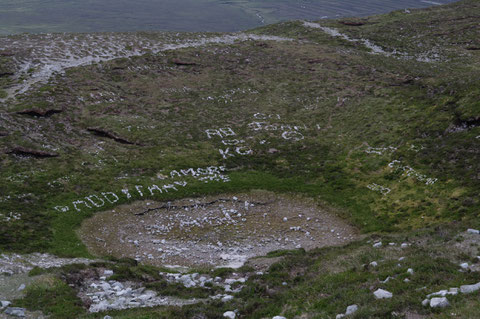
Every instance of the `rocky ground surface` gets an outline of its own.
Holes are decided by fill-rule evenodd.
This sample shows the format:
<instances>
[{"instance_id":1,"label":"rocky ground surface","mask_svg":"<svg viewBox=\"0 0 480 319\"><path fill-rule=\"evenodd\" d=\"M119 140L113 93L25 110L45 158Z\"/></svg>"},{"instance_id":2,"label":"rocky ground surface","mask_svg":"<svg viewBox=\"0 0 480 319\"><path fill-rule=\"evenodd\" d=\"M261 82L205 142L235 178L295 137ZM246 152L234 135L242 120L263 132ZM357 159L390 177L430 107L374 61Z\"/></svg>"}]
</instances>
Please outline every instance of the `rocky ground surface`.
<instances>
[{"instance_id":1,"label":"rocky ground surface","mask_svg":"<svg viewBox=\"0 0 480 319\"><path fill-rule=\"evenodd\" d=\"M341 245L349 242L358 237L356 230L340 219L318 207L311 199L291 198L266 192L254 192L249 194L225 195L173 201L167 203L147 201L117 207L112 210L99 213L84 222L80 232L81 237L94 254L136 258L136 260L155 265L164 265L234 267L238 268L251 257L262 256L271 251L285 249L311 249L324 246Z\"/></svg>"}]
</instances>

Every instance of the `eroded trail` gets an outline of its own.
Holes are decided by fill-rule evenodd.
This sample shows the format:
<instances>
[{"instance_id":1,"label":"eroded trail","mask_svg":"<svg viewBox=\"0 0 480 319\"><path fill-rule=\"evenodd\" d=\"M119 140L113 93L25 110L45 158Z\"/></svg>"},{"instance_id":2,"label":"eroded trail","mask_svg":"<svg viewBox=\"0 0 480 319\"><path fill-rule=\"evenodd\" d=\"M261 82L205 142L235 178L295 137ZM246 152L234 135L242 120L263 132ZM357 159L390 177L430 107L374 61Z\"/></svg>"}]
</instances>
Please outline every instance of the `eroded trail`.
<instances>
[{"instance_id":1,"label":"eroded trail","mask_svg":"<svg viewBox=\"0 0 480 319\"><path fill-rule=\"evenodd\" d=\"M265 192L254 192L246 194L186 199L165 203L144 201L118 207L116 209L99 213L84 222L80 232L80 236L92 252L99 255L112 255L120 257L131 257L143 262L156 265L207 266L240 267L249 258L263 255L276 250L301 248L310 249L318 247L344 244L356 238L356 231L345 222L319 207L311 200L303 198L293 198Z\"/></svg>"},{"instance_id":2,"label":"eroded trail","mask_svg":"<svg viewBox=\"0 0 480 319\"><path fill-rule=\"evenodd\" d=\"M15 76L18 83L7 89L7 99L28 92L35 84L47 82L54 74L63 74L69 68L83 66L115 59L139 56L149 53L156 54L163 51L204 46L211 44L232 44L238 41L263 41L267 40L274 41L291 41L292 39L275 36L248 34L244 33L228 34L219 36L200 34L190 34L156 33L101 33L97 34L53 34L31 35L27 34L19 36L0 37L0 47L3 52L16 52L14 61L17 69Z\"/></svg>"}]
</instances>

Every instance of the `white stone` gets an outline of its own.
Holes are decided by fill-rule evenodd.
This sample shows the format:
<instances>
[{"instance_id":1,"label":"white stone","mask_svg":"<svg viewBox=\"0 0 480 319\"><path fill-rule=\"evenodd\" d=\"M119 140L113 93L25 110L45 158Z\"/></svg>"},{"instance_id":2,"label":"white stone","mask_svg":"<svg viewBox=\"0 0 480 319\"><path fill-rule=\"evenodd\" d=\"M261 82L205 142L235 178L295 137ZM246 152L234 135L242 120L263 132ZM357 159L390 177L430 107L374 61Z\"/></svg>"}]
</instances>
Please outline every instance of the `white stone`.
<instances>
[{"instance_id":1,"label":"white stone","mask_svg":"<svg viewBox=\"0 0 480 319\"><path fill-rule=\"evenodd\" d=\"M286 317L280 316L275 316L271 319L286 319Z\"/></svg>"},{"instance_id":2,"label":"white stone","mask_svg":"<svg viewBox=\"0 0 480 319\"><path fill-rule=\"evenodd\" d=\"M2 309L10 305L12 303L9 301L0 301L0 309Z\"/></svg>"},{"instance_id":3,"label":"white stone","mask_svg":"<svg viewBox=\"0 0 480 319\"><path fill-rule=\"evenodd\" d=\"M374 249L375 248L379 248L382 247L382 242L380 242L373 244Z\"/></svg>"},{"instance_id":4,"label":"white stone","mask_svg":"<svg viewBox=\"0 0 480 319\"><path fill-rule=\"evenodd\" d=\"M111 270L104 270L104 276L107 276L108 277L113 275L115 273Z\"/></svg>"},{"instance_id":5,"label":"white stone","mask_svg":"<svg viewBox=\"0 0 480 319\"><path fill-rule=\"evenodd\" d=\"M406 283L410 282L410 279L406 278L404 280L405 284Z\"/></svg>"},{"instance_id":6,"label":"white stone","mask_svg":"<svg viewBox=\"0 0 480 319\"><path fill-rule=\"evenodd\" d=\"M448 306L449 304L448 299L445 297L439 297L441 298L435 297L430 300L430 307L435 308L443 308Z\"/></svg>"},{"instance_id":7,"label":"white stone","mask_svg":"<svg viewBox=\"0 0 480 319\"><path fill-rule=\"evenodd\" d=\"M459 265L461 266L460 267L463 269L468 269L469 266L468 263L463 263Z\"/></svg>"},{"instance_id":8,"label":"white stone","mask_svg":"<svg viewBox=\"0 0 480 319\"><path fill-rule=\"evenodd\" d=\"M370 266L375 267L379 266L378 265L378 263L374 261L370 263Z\"/></svg>"},{"instance_id":9,"label":"white stone","mask_svg":"<svg viewBox=\"0 0 480 319\"><path fill-rule=\"evenodd\" d=\"M12 307L7 307L4 313L8 315L20 317L25 317L25 310L24 308Z\"/></svg>"},{"instance_id":10,"label":"white stone","mask_svg":"<svg viewBox=\"0 0 480 319\"><path fill-rule=\"evenodd\" d=\"M379 289L374 292L375 299L387 299L392 298L393 294L392 293L382 289Z\"/></svg>"},{"instance_id":11,"label":"white stone","mask_svg":"<svg viewBox=\"0 0 480 319\"><path fill-rule=\"evenodd\" d=\"M479 283L471 285L464 285L460 287L460 292L466 294L472 293L480 289L480 281Z\"/></svg>"},{"instance_id":12,"label":"white stone","mask_svg":"<svg viewBox=\"0 0 480 319\"><path fill-rule=\"evenodd\" d=\"M473 234L480 234L480 230L474 229L468 229L467 232Z\"/></svg>"},{"instance_id":13,"label":"white stone","mask_svg":"<svg viewBox=\"0 0 480 319\"><path fill-rule=\"evenodd\" d=\"M414 274L414 270L411 268L410 267L407 271L407 273L413 275Z\"/></svg>"},{"instance_id":14,"label":"white stone","mask_svg":"<svg viewBox=\"0 0 480 319\"><path fill-rule=\"evenodd\" d=\"M402 243L401 246L401 248L408 248L409 244L408 246L408 243Z\"/></svg>"},{"instance_id":15,"label":"white stone","mask_svg":"<svg viewBox=\"0 0 480 319\"><path fill-rule=\"evenodd\" d=\"M231 295L226 295L221 299L223 303L224 302L227 302L235 298Z\"/></svg>"},{"instance_id":16,"label":"white stone","mask_svg":"<svg viewBox=\"0 0 480 319\"><path fill-rule=\"evenodd\" d=\"M21 291L25 289L26 288L25 284L22 284L18 287L17 291Z\"/></svg>"},{"instance_id":17,"label":"white stone","mask_svg":"<svg viewBox=\"0 0 480 319\"><path fill-rule=\"evenodd\" d=\"M235 319L236 315L235 312L231 311L228 311L224 313L223 316L224 317L231 319Z\"/></svg>"},{"instance_id":18,"label":"white stone","mask_svg":"<svg viewBox=\"0 0 480 319\"><path fill-rule=\"evenodd\" d=\"M336 317L336 319L341 319L345 317L345 315L343 314L337 314Z\"/></svg>"},{"instance_id":19,"label":"white stone","mask_svg":"<svg viewBox=\"0 0 480 319\"><path fill-rule=\"evenodd\" d=\"M351 305L347 307L345 315L346 314L347 316L352 314L356 312L358 310L358 306L354 304L355 305Z\"/></svg>"},{"instance_id":20,"label":"white stone","mask_svg":"<svg viewBox=\"0 0 480 319\"><path fill-rule=\"evenodd\" d=\"M426 306L429 305L430 301L429 299L424 299L422 302L422 306Z\"/></svg>"}]
</instances>

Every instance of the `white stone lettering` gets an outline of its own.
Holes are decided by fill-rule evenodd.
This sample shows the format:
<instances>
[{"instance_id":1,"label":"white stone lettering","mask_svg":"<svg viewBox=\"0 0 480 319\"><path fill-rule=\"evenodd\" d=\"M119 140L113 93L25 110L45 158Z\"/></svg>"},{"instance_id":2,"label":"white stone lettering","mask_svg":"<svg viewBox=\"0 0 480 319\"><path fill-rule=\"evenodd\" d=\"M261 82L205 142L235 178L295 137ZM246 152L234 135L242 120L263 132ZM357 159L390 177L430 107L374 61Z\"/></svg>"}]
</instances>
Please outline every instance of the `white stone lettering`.
<instances>
[{"instance_id":1,"label":"white stone lettering","mask_svg":"<svg viewBox=\"0 0 480 319\"><path fill-rule=\"evenodd\" d=\"M81 200L79 200L72 202L72 203L74 207L76 209L74 210L81 211L77 206L77 205L84 204L87 208L91 208L92 207L88 205L85 201Z\"/></svg>"},{"instance_id":2,"label":"white stone lettering","mask_svg":"<svg viewBox=\"0 0 480 319\"><path fill-rule=\"evenodd\" d=\"M241 147L236 147L235 152L240 155L249 155L253 153L254 152L250 149L244 146L239 146Z\"/></svg>"},{"instance_id":3,"label":"white stone lettering","mask_svg":"<svg viewBox=\"0 0 480 319\"><path fill-rule=\"evenodd\" d=\"M304 138L303 134L297 131L286 131L282 133L282 137L287 140L299 141L300 140L304 139Z\"/></svg>"},{"instance_id":4,"label":"white stone lettering","mask_svg":"<svg viewBox=\"0 0 480 319\"><path fill-rule=\"evenodd\" d=\"M223 159L227 159L228 157L232 157L235 155L229 152L231 150L228 148L224 150L220 149L219 150L220 154L222 155Z\"/></svg>"},{"instance_id":5,"label":"white stone lettering","mask_svg":"<svg viewBox=\"0 0 480 319\"><path fill-rule=\"evenodd\" d=\"M86 199L96 207L102 207L105 203L101 198L96 195L91 195L84 198ZM99 202L95 202L92 198L97 198L95 199ZM97 203L100 202L102 203Z\"/></svg>"},{"instance_id":6,"label":"white stone lettering","mask_svg":"<svg viewBox=\"0 0 480 319\"><path fill-rule=\"evenodd\" d=\"M126 196L128 200L129 199L133 196L128 192L130 191L126 188L124 189L122 189L122 194L123 192Z\"/></svg>"},{"instance_id":7,"label":"white stone lettering","mask_svg":"<svg viewBox=\"0 0 480 319\"><path fill-rule=\"evenodd\" d=\"M54 207L54 209L60 212L67 212L69 211L69 207L67 206L58 206Z\"/></svg>"},{"instance_id":8,"label":"white stone lettering","mask_svg":"<svg viewBox=\"0 0 480 319\"><path fill-rule=\"evenodd\" d=\"M157 186L158 185L153 184L152 186L147 187L153 197L154 193L152 192L155 190L157 190L161 193L163 193L162 189Z\"/></svg>"},{"instance_id":9,"label":"white stone lettering","mask_svg":"<svg viewBox=\"0 0 480 319\"><path fill-rule=\"evenodd\" d=\"M135 187L138 192L140 195L141 196L143 197L143 194L141 190L140 189L144 187L140 185L136 185Z\"/></svg>"},{"instance_id":10,"label":"white stone lettering","mask_svg":"<svg viewBox=\"0 0 480 319\"><path fill-rule=\"evenodd\" d=\"M111 192L101 192L102 196L109 202L112 204L118 202L119 198L115 193Z\"/></svg>"},{"instance_id":11,"label":"white stone lettering","mask_svg":"<svg viewBox=\"0 0 480 319\"><path fill-rule=\"evenodd\" d=\"M178 190L175 186L171 184L166 184L168 185L163 185L163 187L162 187L165 191L166 192L168 193L168 189L172 189L176 191L178 191Z\"/></svg>"}]
</instances>

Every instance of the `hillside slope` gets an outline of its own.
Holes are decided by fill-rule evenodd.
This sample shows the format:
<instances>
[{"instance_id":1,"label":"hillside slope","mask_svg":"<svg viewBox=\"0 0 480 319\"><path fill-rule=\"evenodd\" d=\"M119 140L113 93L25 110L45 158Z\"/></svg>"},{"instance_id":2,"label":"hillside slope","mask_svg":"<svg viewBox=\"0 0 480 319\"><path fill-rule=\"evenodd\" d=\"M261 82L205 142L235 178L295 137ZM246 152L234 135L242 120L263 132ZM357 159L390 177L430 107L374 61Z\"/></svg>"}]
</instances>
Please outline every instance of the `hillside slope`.
<instances>
[{"instance_id":1,"label":"hillside slope","mask_svg":"<svg viewBox=\"0 0 480 319\"><path fill-rule=\"evenodd\" d=\"M420 305L426 294L480 281L476 263L460 270L458 263L477 261L479 237L464 230L479 227L480 144L480 2L468 0L444 6L355 19L285 22L238 34L147 33L20 35L0 38L0 151L0 250L11 253L47 252L62 257L92 257L94 250L80 227L82 222L100 212L114 217L129 213L139 225L154 203L165 209L195 209L219 202L218 211L229 218L211 217L228 236L220 243L197 217L185 229L186 212L172 213L170 228L164 229L165 221L147 230L170 242L195 239L225 253L229 236L244 234L249 238L250 220L230 222L230 214L241 209L226 202L264 205L283 202L270 210L281 217L270 220L264 231L286 242L301 230L289 212L308 204L318 210L317 218L342 218L342 236L333 229L333 241L327 241L328 225L313 247L304 242L274 246L280 249L301 249L273 253L259 264L252 260L238 272L248 280L232 301L215 301L179 308L155 308L115 313L115 317L220 318L223 311L237 309L240 317L263 318L282 313L289 318L331 318L351 304L359 304L358 318L424 316L474 318L479 299L474 296L449 296L453 309L441 310ZM169 286L140 249L127 229L119 249L101 252L111 260L91 265L49 270L47 283L35 285L18 304L63 317L84 314L88 306L76 299L83 286L71 276L113 269L117 280L130 279L167 295L206 298L219 292L215 287L192 292L180 285ZM58 301L64 310L34 301L39 291L68 296ZM98 219L88 228L94 239L112 230ZM393 292L393 299L375 301L372 292L379 287ZM302 250L329 245L339 238L347 246ZM382 249L372 247L374 241L383 241ZM210 273L211 265L196 271ZM395 282L381 282L391 276Z\"/></svg>"}]
</instances>

